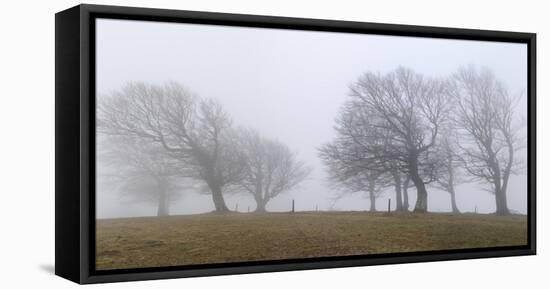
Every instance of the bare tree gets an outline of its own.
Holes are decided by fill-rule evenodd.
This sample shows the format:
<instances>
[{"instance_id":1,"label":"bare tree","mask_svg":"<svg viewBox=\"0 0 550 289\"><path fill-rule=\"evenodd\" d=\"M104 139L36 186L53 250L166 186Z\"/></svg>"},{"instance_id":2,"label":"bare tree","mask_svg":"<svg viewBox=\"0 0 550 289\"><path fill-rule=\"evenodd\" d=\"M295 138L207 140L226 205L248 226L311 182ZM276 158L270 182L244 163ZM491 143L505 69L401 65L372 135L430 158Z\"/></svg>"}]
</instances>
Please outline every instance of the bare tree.
<instances>
[{"instance_id":1,"label":"bare tree","mask_svg":"<svg viewBox=\"0 0 550 289\"><path fill-rule=\"evenodd\" d=\"M370 204L370 212L377 212L376 204L376 200L383 195L383 187L387 186L383 177L383 173L372 170L368 170L359 174L356 176L351 178L348 182L344 182L344 184L348 184L346 187L352 192L363 191L367 191Z\"/></svg>"},{"instance_id":2,"label":"bare tree","mask_svg":"<svg viewBox=\"0 0 550 289\"><path fill-rule=\"evenodd\" d=\"M332 146L337 147L352 147L338 157L345 158L344 162L356 170L369 169L378 171L387 170L387 164L391 163L404 174L409 176L416 188L418 197L415 207L415 212L427 212L427 195L426 184L435 180L437 160L434 153L440 127L445 122L449 112L445 99L447 95L447 84L443 81L432 79L427 79L409 69L401 68L385 75L367 73L360 77L357 82L352 85L350 97L336 122L337 137Z\"/></svg>"},{"instance_id":3,"label":"bare tree","mask_svg":"<svg viewBox=\"0 0 550 289\"><path fill-rule=\"evenodd\" d=\"M368 198L370 203L370 207L369 211L376 212L376 200L380 198L384 193L384 187L394 186L396 198L396 211L404 211L403 205L401 175L400 171L390 165L383 169L379 170L367 168L363 168L351 167L343 163L342 153L337 150L347 149L344 147L335 147L328 144L319 149L320 155L328 169L329 177L333 187L341 190L334 199L335 202L345 196L361 192L365 193Z\"/></svg>"},{"instance_id":4,"label":"bare tree","mask_svg":"<svg viewBox=\"0 0 550 289\"><path fill-rule=\"evenodd\" d=\"M215 208L217 212L224 212L228 211L223 195L223 187L240 181L245 162L237 147L237 143L232 127L232 121L219 103L211 99L202 100L192 94L179 84L171 82L161 86L142 83L129 83L120 90L100 99L98 106L98 118L97 123L99 132L114 135L128 135L145 139L158 144L172 157L178 160L182 176L194 178L204 181L210 190Z\"/></svg>"},{"instance_id":5,"label":"bare tree","mask_svg":"<svg viewBox=\"0 0 550 289\"><path fill-rule=\"evenodd\" d=\"M514 123L513 110L515 103L508 91L489 69L478 70L473 67L461 68L453 77L452 86L452 92L457 102L456 122L462 133L460 147L460 154L464 167L470 175L479 180L491 184L491 192L495 195L496 213L500 215L510 214L507 203L507 188L510 175L516 173L515 169L518 168L518 162L515 158L515 154L521 147L521 124Z\"/></svg>"},{"instance_id":6,"label":"bare tree","mask_svg":"<svg viewBox=\"0 0 550 289\"><path fill-rule=\"evenodd\" d=\"M98 163L104 167L103 176L113 184L118 192L132 200L157 203L157 216L168 216L170 203L181 197L183 191L188 184L184 185L185 181L178 176L177 167L173 159L167 155L161 147L134 137L121 137L117 136L102 140L102 144L103 150L98 153Z\"/></svg>"},{"instance_id":7,"label":"bare tree","mask_svg":"<svg viewBox=\"0 0 550 289\"><path fill-rule=\"evenodd\" d=\"M360 192L366 193L370 202L370 212L376 211L376 201L383 193L382 188L387 185L387 181L383 176L386 172L386 168L380 169L374 169L364 162L369 157L355 143L348 138L341 135L337 139L330 143L325 144L319 148L319 155L328 170L329 178L333 187L339 189L340 193L333 199L336 201L349 194ZM349 127L346 118L345 112L337 122L344 126L336 126L337 131L342 131Z\"/></svg>"},{"instance_id":8,"label":"bare tree","mask_svg":"<svg viewBox=\"0 0 550 289\"><path fill-rule=\"evenodd\" d=\"M265 212L267 203L280 194L290 190L303 181L309 174L311 170L305 166L303 162L297 160L296 155L285 145L277 141L268 139L260 135L260 133L252 129L241 129L239 135L239 147L242 151L245 157L246 163L244 170L244 176L241 181L237 184L238 188L243 189L254 197L257 205L256 212Z\"/></svg>"},{"instance_id":9,"label":"bare tree","mask_svg":"<svg viewBox=\"0 0 550 289\"><path fill-rule=\"evenodd\" d=\"M384 193L383 189L387 184L381 173L374 171L364 171L344 180L338 181L333 180L333 187L339 189L340 191L333 200L336 201L347 195L352 195L357 193L361 193L369 199L369 212L377 212L376 202Z\"/></svg>"},{"instance_id":10,"label":"bare tree","mask_svg":"<svg viewBox=\"0 0 550 289\"><path fill-rule=\"evenodd\" d=\"M459 177L459 171L460 161L457 152L457 142L453 140L453 136L451 134L451 130L447 130L442 135L438 148L440 152L441 169L435 183L434 181L434 186L448 192L450 196L452 213L460 213L456 203L456 185L462 180Z\"/></svg>"}]
</instances>

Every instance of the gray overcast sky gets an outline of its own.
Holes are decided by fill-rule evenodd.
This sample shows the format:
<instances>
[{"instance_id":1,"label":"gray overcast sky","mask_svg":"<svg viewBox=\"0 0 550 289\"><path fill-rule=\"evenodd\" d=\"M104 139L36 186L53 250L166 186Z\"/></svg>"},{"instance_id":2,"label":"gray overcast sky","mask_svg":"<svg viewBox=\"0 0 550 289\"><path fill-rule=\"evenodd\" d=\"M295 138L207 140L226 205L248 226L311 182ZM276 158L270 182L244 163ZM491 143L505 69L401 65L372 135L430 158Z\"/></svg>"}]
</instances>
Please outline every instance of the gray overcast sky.
<instances>
[{"instance_id":1,"label":"gray overcast sky","mask_svg":"<svg viewBox=\"0 0 550 289\"><path fill-rule=\"evenodd\" d=\"M389 72L399 66L405 66L429 76L445 76L466 65L486 66L492 69L514 94L524 93L515 113L519 117L526 116L527 53L526 46L522 44L337 33L153 22L99 19L96 31L97 91L102 95L118 89L127 81L142 81L159 84L168 81L178 81L202 97L211 97L220 100L233 118L235 124L255 127L265 135L277 139L291 147L313 170L308 180L291 192L279 196L268 204L268 210L288 210L292 199L296 199L297 210L312 210L317 204L320 209L327 209L334 194L327 186L325 170L318 158L316 148L334 137L333 124L338 111L348 95L348 85L366 71ZM109 217L143 215L155 215L156 208L150 205L122 204L115 193L102 188L101 179L98 179L97 205L98 217ZM472 212L476 206L481 213L494 211L494 197L477 185L470 184L458 186L457 199L459 209ZM172 206L172 213L194 213L213 210L211 198L190 193ZM527 180L525 175L512 177L508 195L510 209L526 213ZM446 211L450 209L448 194L430 188L429 199L429 211ZM368 200L359 195L341 199L333 208L344 210L363 210L368 208ZM252 199L244 195L227 197L228 206L233 209L238 201L241 212L254 204ZM378 201L378 207L382 208L389 198L395 198L392 191ZM411 201L414 205L414 189L411 189Z\"/></svg>"}]
</instances>

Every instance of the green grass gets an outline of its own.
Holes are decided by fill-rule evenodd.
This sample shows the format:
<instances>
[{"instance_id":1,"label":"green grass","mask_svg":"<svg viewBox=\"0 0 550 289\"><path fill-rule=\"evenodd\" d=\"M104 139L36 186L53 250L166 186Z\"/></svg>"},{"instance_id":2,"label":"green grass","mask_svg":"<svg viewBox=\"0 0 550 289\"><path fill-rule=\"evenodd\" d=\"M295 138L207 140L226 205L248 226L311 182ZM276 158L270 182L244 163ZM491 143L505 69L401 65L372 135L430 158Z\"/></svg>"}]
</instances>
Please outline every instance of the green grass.
<instances>
[{"instance_id":1,"label":"green grass","mask_svg":"<svg viewBox=\"0 0 550 289\"><path fill-rule=\"evenodd\" d=\"M154 217L97 220L96 265L98 270L248 261L347 255L355 255L402 252L523 245L527 244L527 220L525 216L505 216L464 214L460 215L442 214L414 214L410 213L396 214L353 212L308 213L228 214L224 215L208 214L189 216Z\"/></svg>"}]
</instances>

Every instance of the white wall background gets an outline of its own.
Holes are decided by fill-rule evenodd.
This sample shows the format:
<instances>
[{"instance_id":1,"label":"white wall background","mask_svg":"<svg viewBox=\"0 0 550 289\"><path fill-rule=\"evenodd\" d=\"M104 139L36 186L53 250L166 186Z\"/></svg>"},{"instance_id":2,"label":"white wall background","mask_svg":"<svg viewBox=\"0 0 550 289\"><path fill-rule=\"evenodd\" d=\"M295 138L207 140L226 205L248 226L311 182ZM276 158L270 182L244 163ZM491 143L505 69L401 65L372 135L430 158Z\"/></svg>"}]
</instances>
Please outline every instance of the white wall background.
<instances>
[{"instance_id":1,"label":"white wall background","mask_svg":"<svg viewBox=\"0 0 550 289\"><path fill-rule=\"evenodd\" d=\"M342 0L329 2L288 0L248 1L244 0L222 1L199 0L167 1L90 1L90 3L253 14L439 26L534 32L538 34L538 173L538 221L538 256L395 265L323 270L139 282L98 285L103 288L271 288L293 288L300 286L315 288L353 287L464 288L527 288L531 286L540 288L549 283L546 276L550 262L550 253L544 244L549 232L543 228L550 217L543 209L550 206L544 192L550 189L548 166L550 155L544 148L550 146L550 133L545 131L545 125L550 124L550 102L544 96L550 92L550 85L544 80L550 78L550 63L544 52L550 50L550 28L545 1L480 1L470 0L442 1L432 0L398 1L388 0L375 2ZM74 288L74 284L53 275L54 255L54 13L78 4L74 1L2 1L0 12L0 105L0 288Z\"/></svg>"}]
</instances>

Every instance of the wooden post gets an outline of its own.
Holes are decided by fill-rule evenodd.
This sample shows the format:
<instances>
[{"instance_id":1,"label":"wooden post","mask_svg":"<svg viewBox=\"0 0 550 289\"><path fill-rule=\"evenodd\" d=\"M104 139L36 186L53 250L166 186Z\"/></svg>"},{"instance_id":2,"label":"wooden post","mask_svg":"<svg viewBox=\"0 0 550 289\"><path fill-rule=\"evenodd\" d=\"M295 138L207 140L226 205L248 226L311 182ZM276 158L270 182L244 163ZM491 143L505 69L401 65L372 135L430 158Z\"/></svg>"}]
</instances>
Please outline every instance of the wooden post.
<instances>
[{"instance_id":1,"label":"wooden post","mask_svg":"<svg viewBox=\"0 0 550 289\"><path fill-rule=\"evenodd\" d=\"M392 212L391 211L391 199L392 198L388 199L388 213Z\"/></svg>"},{"instance_id":2,"label":"wooden post","mask_svg":"<svg viewBox=\"0 0 550 289\"><path fill-rule=\"evenodd\" d=\"M237 201L235 208L235 212L238 212L238 203Z\"/></svg>"},{"instance_id":3,"label":"wooden post","mask_svg":"<svg viewBox=\"0 0 550 289\"><path fill-rule=\"evenodd\" d=\"M296 212L295 211L295 201L293 198L292 203L292 213Z\"/></svg>"}]
</instances>

